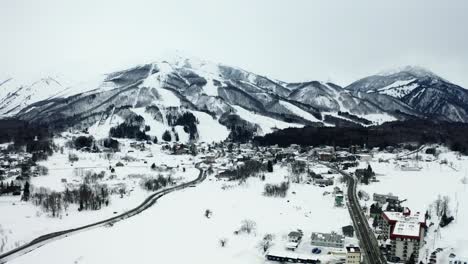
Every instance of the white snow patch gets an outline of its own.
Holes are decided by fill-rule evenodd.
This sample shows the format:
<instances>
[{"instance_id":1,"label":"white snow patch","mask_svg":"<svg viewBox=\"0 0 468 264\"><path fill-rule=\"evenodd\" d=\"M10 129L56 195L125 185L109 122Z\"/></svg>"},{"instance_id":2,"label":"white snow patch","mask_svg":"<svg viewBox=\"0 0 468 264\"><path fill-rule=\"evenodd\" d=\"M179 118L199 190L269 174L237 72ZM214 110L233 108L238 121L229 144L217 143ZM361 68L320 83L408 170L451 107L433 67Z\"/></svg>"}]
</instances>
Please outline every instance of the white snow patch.
<instances>
[{"instance_id":1,"label":"white snow patch","mask_svg":"<svg viewBox=\"0 0 468 264\"><path fill-rule=\"evenodd\" d=\"M288 102L279 100L281 101L278 102L296 115L301 117L307 120L314 122L321 122L321 121L311 114L292 104Z\"/></svg>"},{"instance_id":2,"label":"white snow patch","mask_svg":"<svg viewBox=\"0 0 468 264\"><path fill-rule=\"evenodd\" d=\"M191 113L198 119L199 123L197 127L199 135L199 142L219 142L225 140L229 134L229 130L225 126L221 125L218 121L208 114L204 112L196 111L191 110Z\"/></svg>"},{"instance_id":3,"label":"white snow patch","mask_svg":"<svg viewBox=\"0 0 468 264\"><path fill-rule=\"evenodd\" d=\"M235 105L234 108L241 118L251 123L259 125L262 131L258 134L264 135L273 132L274 128L280 129L284 129L290 127L303 127L304 125L293 123L289 123L258 114L252 112L239 106Z\"/></svg>"}]
</instances>

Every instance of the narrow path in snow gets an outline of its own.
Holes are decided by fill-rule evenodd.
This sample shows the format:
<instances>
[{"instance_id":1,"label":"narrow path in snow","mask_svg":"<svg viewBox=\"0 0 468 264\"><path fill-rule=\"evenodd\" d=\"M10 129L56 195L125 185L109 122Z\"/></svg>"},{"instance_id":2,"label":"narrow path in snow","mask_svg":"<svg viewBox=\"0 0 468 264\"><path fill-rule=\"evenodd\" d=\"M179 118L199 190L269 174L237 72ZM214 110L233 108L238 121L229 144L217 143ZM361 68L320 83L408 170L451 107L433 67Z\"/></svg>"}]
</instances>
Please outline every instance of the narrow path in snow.
<instances>
[{"instance_id":1,"label":"narrow path in snow","mask_svg":"<svg viewBox=\"0 0 468 264\"><path fill-rule=\"evenodd\" d=\"M195 184L198 184L202 182L206 179L206 173L196 165L200 172L198 176L195 180L191 181L155 192L146 199L138 206L131 210L114 217L109 218L104 220L79 227L51 233L41 236L24 245L0 255L0 263L3 264L15 258L28 253L44 245L80 232L107 225L112 225L117 222L121 221L134 216L153 206L157 200L163 196L175 191L184 189Z\"/></svg>"}]
</instances>

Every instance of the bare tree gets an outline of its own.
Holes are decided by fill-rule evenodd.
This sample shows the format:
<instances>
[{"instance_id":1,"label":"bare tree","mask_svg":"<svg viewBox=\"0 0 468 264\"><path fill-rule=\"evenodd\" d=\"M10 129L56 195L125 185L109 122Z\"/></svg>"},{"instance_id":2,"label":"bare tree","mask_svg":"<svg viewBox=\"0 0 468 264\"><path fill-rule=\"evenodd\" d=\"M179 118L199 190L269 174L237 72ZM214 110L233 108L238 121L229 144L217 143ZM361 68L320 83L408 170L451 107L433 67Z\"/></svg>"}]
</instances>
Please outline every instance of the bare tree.
<instances>
[{"instance_id":1,"label":"bare tree","mask_svg":"<svg viewBox=\"0 0 468 264\"><path fill-rule=\"evenodd\" d=\"M274 238L274 235L272 234L266 234L261 241L260 240L259 246L263 251L263 253L266 253L270 247L271 248L273 245L273 243L272 242Z\"/></svg>"},{"instance_id":2,"label":"bare tree","mask_svg":"<svg viewBox=\"0 0 468 264\"><path fill-rule=\"evenodd\" d=\"M256 230L256 226L257 226L256 222L252 220L243 220L240 229L240 231L249 234Z\"/></svg>"},{"instance_id":3,"label":"bare tree","mask_svg":"<svg viewBox=\"0 0 468 264\"><path fill-rule=\"evenodd\" d=\"M450 213L449 210L449 206L450 198L447 196L443 196L442 200L441 209L441 215L448 215Z\"/></svg>"},{"instance_id":4,"label":"bare tree","mask_svg":"<svg viewBox=\"0 0 468 264\"><path fill-rule=\"evenodd\" d=\"M434 203L434 209L436 213L437 216L441 216L442 204L442 199L440 194L439 194L435 202Z\"/></svg>"}]
</instances>

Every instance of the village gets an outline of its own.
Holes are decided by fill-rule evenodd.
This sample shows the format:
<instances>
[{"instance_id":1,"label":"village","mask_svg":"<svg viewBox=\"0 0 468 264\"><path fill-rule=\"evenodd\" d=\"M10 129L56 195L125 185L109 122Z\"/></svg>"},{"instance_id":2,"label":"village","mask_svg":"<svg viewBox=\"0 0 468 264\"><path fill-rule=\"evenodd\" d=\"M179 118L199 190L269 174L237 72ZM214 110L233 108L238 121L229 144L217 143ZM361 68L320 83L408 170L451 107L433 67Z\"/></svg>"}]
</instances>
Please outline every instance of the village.
<instances>
[{"instance_id":1,"label":"village","mask_svg":"<svg viewBox=\"0 0 468 264\"><path fill-rule=\"evenodd\" d=\"M362 263L366 261L353 223L349 217L347 193L347 177L339 172L345 171L358 180L360 188L358 194L363 212L383 254L389 263L449 263L437 261L440 255L451 263L463 263L463 258L445 248L431 248L426 240L430 228L434 225L429 207L411 208L405 205L408 201L407 194L401 199L395 194L398 190L387 189L383 192L369 193L365 187L379 185L382 171L375 168L393 163L392 168L402 173L417 173L424 169L424 163L436 164L450 168L455 168L446 158L437 158L438 147L413 146L410 150L407 145L400 148L368 149L358 146L347 148L325 146L317 147L303 147L295 144L285 148L275 146L267 147L246 143L242 144L233 142L184 144L175 142L156 143L127 140L119 140L119 152L99 146L77 150L65 150L62 161L73 171L73 177L62 176L57 178L51 178L50 174L56 175L48 162L33 162L33 153L22 151L11 151L4 145L0 157L1 200L7 197L18 197L15 203L25 202L25 184L37 185L42 177L50 179L38 187L46 188L52 180L55 186L60 185L59 190L70 189L88 174L85 168L94 167L93 171L103 170L101 180L107 179L107 185L110 196L100 202L111 204L115 196L126 199L132 191L138 193L140 183L133 181L143 176L123 177L120 172L126 169L125 173L140 171L140 175L157 174L177 178L191 168L195 171L197 167L207 172L209 184L214 184L224 190L241 186L259 185L265 200L286 199L295 210L304 211L305 221L298 221L297 226L288 219L289 226L283 226L277 230L268 230L260 241L261 247L260 253L266 262L331 263ZM312 224L317 213L315 203L325 208L324 214L330 213L340 215L339 220L322 227ZM453 222L453 209L450 217L448 201L442 201L437 210L441 211L440 229ZM254 232L257 221L247 221L233 233ZM2 240L2 253L20 244ZM308 190L303 194L308 198L302 198L309 204L293 205L303 190ZM229 247L230 242L226 239L220 239L220 247ZM59 141L65 146L64 141L73 137L69 135ZM212 209L207 209L206 217L211 218ZM87 166L80 163L88 159ZM134 182L129 187L129 178ZM146 193L140 193L138 197L143 197ZM175 184L169 180L167 184ZM316 192L316 196L309 195Z\"/></svg>"}]
</instances>

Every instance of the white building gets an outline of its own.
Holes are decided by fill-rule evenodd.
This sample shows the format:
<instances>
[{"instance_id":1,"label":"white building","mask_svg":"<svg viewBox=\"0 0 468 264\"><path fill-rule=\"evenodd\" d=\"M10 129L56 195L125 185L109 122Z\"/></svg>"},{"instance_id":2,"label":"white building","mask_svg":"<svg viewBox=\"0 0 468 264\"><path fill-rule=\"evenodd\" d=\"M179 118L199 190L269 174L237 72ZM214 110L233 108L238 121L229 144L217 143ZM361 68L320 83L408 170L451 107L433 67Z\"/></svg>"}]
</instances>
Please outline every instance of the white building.
<instances>
[{"instance_id":1,"label":"white building","mask_svg":"<svg viewBox=\"0 0 468 264\"><path fill-rule=\"evenodd\" d=\"M341 235L334 232L328 233L323 233L313 232L311 235L311 244L317 246L328 247L339 248L343 248L344 246L344 236Z\"/></svg>"},{"instance_id":2,"label":"white building","mask_svg":"<svg viewBox=\"0 0 468 264\"><path fill-rule=\"evenodd\" d=\"M415 261L418 262L420 246L423 240L426 223L425 222L425 216L419 213L413 214L411 212L408 208L405 208L404 212L383 212L381 224L382 234L385 239L390 239L391 245L390 257L399 258L401 262L405 262L411 258L411 255L414 255Z\"/></svg>"},{"instance_id":3,"label":"white building","mask_svg":"<svg viewBox=\"0 0 468 264\"><path fill-rule=\"evenodd\" d=\"M360 248L358 247L348 246L350 247L346 247L347 252L346 257L346 264L360 264L361 260L361 255Z\"/></svg>"}]
</instances>

